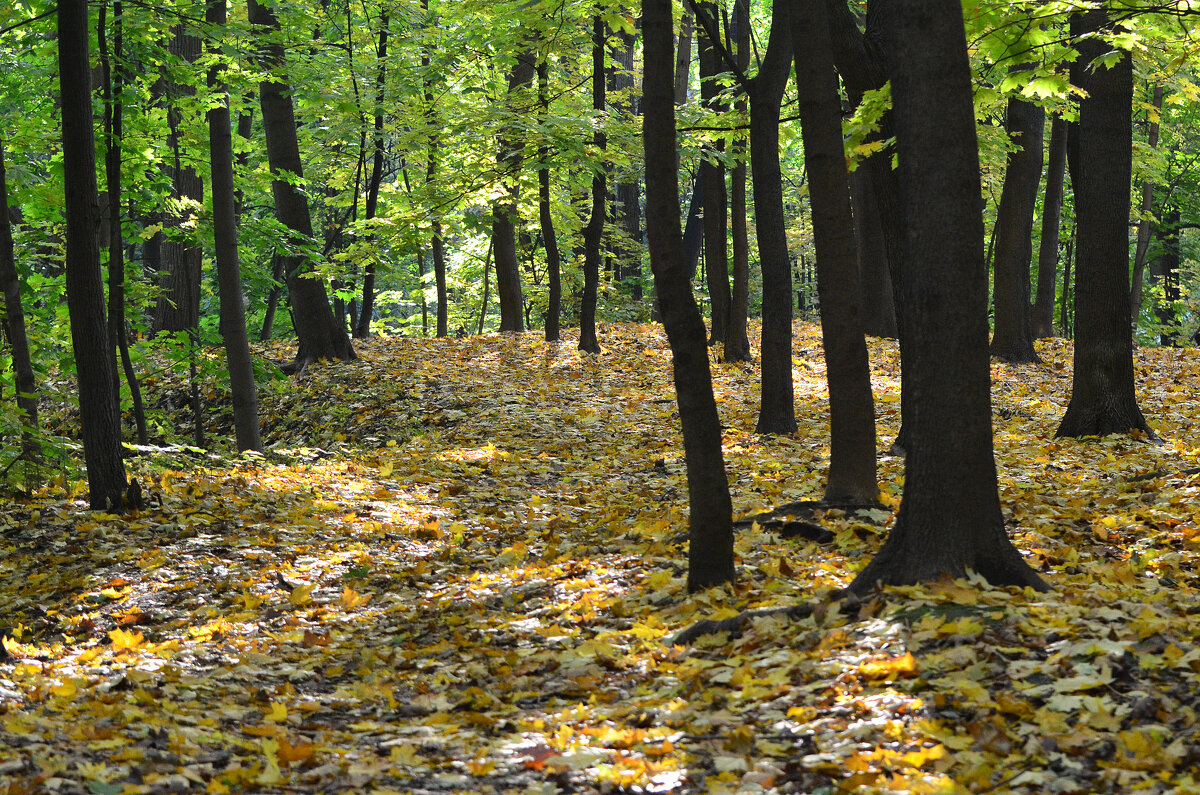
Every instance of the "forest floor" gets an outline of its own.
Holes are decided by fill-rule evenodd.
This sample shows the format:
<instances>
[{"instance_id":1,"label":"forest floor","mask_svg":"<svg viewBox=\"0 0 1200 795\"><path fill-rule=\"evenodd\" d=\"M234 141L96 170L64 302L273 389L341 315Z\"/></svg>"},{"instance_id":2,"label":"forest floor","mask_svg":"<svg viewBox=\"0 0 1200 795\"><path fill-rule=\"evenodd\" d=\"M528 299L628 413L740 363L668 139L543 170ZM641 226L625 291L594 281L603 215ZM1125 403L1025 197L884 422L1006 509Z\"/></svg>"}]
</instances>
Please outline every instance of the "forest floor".
<instances>
[{"instance_id":1,"label":"forest floor","mask_svg":"<svg viewBox=\"0 0 1200 795\"><path fill-rule=\"evenodd\" d=\"M357 362L321 366L263 389L268 453L242 459L178 447L129 459L152 506L124 517L86 512L85 485L61 478L30 496L0 496L0 793L501 793L1200 792L1200 498L1200 357L1195 350L1138 350L1140 404L1163 444L1120 438L1053 440L1070 388L1070 345L1040 342L1041 365L993 365L996 451L1003 502L1014 542L1054 588L1044 595L962 580L889 590L849 610L827 601L876 551L893 517L888 510L818 515L829 541L786 539L756 527L737 533L738 584L691 596L685 590L686 487L666 338L656 326L607 326L598 358L529 335L438 340L384 338L358 344ZM750 365L714 366L730 482L738 516L820 496L828 451L824 374L817 328L798 324L794 358L800 433L783 439L754 435L758 376ZM714 635L684 649L670 639L697 620L813 601L822 605L804 620L755 619L739 639ZM898 428L899 387L895 344L871 341L881 450ZM902 460L881 457L881 497L894 511L901 494ZM145 384L152 407L173 406L181 385L160 374Z\"/></svg>"}]
</instances>

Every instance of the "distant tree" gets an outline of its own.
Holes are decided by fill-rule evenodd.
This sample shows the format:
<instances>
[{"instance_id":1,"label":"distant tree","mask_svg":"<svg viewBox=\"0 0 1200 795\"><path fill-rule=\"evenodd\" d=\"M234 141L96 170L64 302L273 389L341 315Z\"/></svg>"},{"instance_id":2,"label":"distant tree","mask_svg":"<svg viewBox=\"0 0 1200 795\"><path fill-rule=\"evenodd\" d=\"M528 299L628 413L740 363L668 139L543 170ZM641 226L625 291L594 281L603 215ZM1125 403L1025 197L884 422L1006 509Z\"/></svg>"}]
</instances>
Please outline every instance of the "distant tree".
<instances>
[{"instance_id":1,"label":"distant tree","mask_svg":"<svg viewBox=\"0 0 1200 795\"><path fill-rule=\"evenodd\" d=\"M1132 270L1130 308L1131 319L1135 332L1139 320L1144 296L1144 274L1148 256L1151 233L1154 192L1155 184L1153 180L1147 179L1143 181L1134 261ZM1151 150L1157 149L1160 135L1160 118L1165 94L1163 85L1159 83L1154 85L1152 93L1147 144Z\"/></svg>"},{"instance_id":2,"label":"distant tree","mask_svg":"<svg viewBox=\"0 0 1200 795\"><path fill-rule=\"evenodd\" d=\"M747 201L747 141L739 137L732 143L731 152L736 164L731 171L730 207L733 272L729 324L724 342L723 359L727 362L751 361L750 343L747 332L750 294L750 273ZM738 68L744 73L748 72L751 61L751 30L749 2L736 2L734 10L734 36ZM736 108L742 114L748 110L746 99L743 93L736 101Z\"/></svg>"},{"instance_id":3,"label":"distant tree","mask_svg":"<svg viewBox=\"0 0 1200 795\"><path fill-rule=\"evenodd\" d=\"M1055 302L1061 221L1064 195L1064 182L1067 148L1067 121L1060 115L1053 116L1047 158L1045 188L1038 260L1037 290L1031 317L1032 332L1036 339L1054 335L1053 317Z\"/></svg>"},{"instance_id":4,"label":"distant tree","mask_svg":"<svg viewBox=\"0 0 1200 795\"><path fill-rule=\"evenodd\" d=\"M885 26L892 89L903 224L907 231L900 296L906 305L906 328L912 343L905 361L913 390L911 446L906 457L904 493L897 520L881 550L848 588L862 594L881 584L905 584L946 575L961 576L972 568L993 583L1047 588L1007 538L999 500L992 444L987 309L987 272L984 260L979 167L972 88L961 5L957 0L907 0L890 4Z\"/></svg>"},{"instance_id":5,"label":"distant tree","mask_svg":"<svg viewBox=\"0 0 1200 795\"><path fill-rule=\"evenodd\" d=\"M127 479L123 458L118 399L112 374L113 358L108 342L98 237L99 213L92 111L87 0L59 0L57 20L58 29L66 219L66 289L79 394L81 433L88 479L90 507L96 510L122 510L140 505L140 492Z\"/></svg>"},{"instance_id":6,"label":"distant tree","mask_svg":"<svg viewBox=\"0 0 1200 795\"><path fill-rule=\"evenodd\" d=\"M14 245L10 218L3 142L0 142L0 289L4 296L3 332L11 347L17 407L22 424L22 456L31 462L41 459L41 445L37 438L38 421L36 383L29 346L24 309L21 301L20 280L16 267Z\"/></svg>"},{"instance_id":7,"label":"distant tree","mask_svg":"<svg viewBox=\"0 0 1200 795\"><path fill-rule=\"evenodd\" d=\"M539 150L539 221L546 254L546 263L548 283L548 303L544 331L546 341L556 341L560 339L561 306L562 287L561 282L561 256L553 220L551 201L550 147L544 143ZM546 60L542 60L538 66L539 105L544 120L549 112L549 68Z\"/></svg>"},{"instance_id":8,"label":"distant tree","mask_svg":"<svg viewBox=\"0 0 1200 795\"><path fill-rule=\"evenodd\" d=\"M657 294L672 353L675 385L683 434L689 498L689 552L688 589L696 590L735 579L731 503L721 444L721 427L713 395L704 324L692 293L684 258L675 157L676 147L673 67L674 63L672 0L642 0L645 69L644 88L645 103L644 136L646 171L646 221Z\"/></svg>"},{"instance_id":9,"label":"distant tree","mask_svg":"<svg viewBox=\"0 0 1200 795\"><path fill-rule=\"evenodd\" d=\"M724 152L724 139L717 139L700 163L701 179L703 185L705 270L710 302L711 321L710 346L725 342L732 302L729 278L728 235L728 199L726 185L726 170L720 158ZM719 112L724 109L718 77L725 70L719 48L723 50L716 4L710 0L699 0L696 10L698 17L704 17L703 33L698 40L700 88L702 101L710 111Z\"/></svg>"},{"instance_id":10,"label":"distant tree","mask_svg":"<svg viewBox=\"0 0 1200 795\"><path fill-rule=\"evenodd\" d=\"M583 231L584 241L584 283L580 311L580 329L578 349L595 354L602 352L596 336L596 313L602 252L602 243L607 213L607 164L596 163L591 185L591 216ZM593 19L592 52L593 56L592 79L593 109L599 117L605 110L606 98L605 61L606 39L606 27L601 14L596 14ZM593 147L602 154L606 146L606 137L598 117L593 134Z\"/></svg>"},{"instance_id":11,"label":"distant tree","mask_svg":"<svg viewBox=\"0 0 1200 795\"><path fill-rule=\"evenodd\" d=\"M377 62L371 143L371 170L367 183L364 217L368 222L377 217L380 191L382 184L386 154L385 129L385 113L389 20L387 7L380 10L378 42L376 49ZM360 339L367 338L370 334L371 321L374 313L376 272L375 259L371 257L364 270L360 312L353 325L353 336ZM422 65L427 69L428 53L422 53Z\"/></svg>"}]
</instances>

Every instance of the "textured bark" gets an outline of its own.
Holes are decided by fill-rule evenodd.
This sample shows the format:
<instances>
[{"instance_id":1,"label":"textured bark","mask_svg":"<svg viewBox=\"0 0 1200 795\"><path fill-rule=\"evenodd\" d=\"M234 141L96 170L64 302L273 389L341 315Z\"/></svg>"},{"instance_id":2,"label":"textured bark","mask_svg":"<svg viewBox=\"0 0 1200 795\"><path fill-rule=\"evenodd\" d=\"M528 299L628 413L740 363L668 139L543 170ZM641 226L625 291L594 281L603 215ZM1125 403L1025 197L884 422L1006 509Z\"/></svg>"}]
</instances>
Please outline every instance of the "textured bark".
<instances>
[{"instance_id":1,"label":"textured bark","mask_svg":"<svg viewBox=\"0 0 1200 795\"><path fill-rule=\"evenodd\" d=\"M606 218L607 190L607 164L597 163L593 174L591 194L591 215L588 223L583 230L585 252L584 263L584 288L581 301L580 318L579 350L595 354L602 352L596 336L596 306L598 297L601 250ZM592 52L593 56L592 88L593 108L599 118L605 108L605 86L604 58L606 43L605 24L598 13L593 20ZM598 120L593 136L593 147L602 154L606 146L606 137Z\"/></svg>"},{"instance_id":2,"label":"textured bark","mask_svg":"<svg viewBox=\"0 0 1200 795\"><path fill-rule=\"evenodd\" d=\"M1035 339L1054 335L1053 316L1054 311L1062 209L1064 196L1064 181L1067 146L1067 123L1060 115L1055 115L1052 121L1046 172L1046 178L1038 262L1037 292L1031 316L1032 330Z\"/></svg>"},{"instance_id":3,"label":"textured bark","mask_svg":"<svg viewBox=\"0 0 1200 795\"><path fill-rule=\"evenodd\" d=\"M1018 149L1009 153L998 212L994 264L994 331L991 347L992 355L1012 363L1038 362L1033 342L1030 295L1030 273L1032 257L1032 225L1042 167L1044 112L1040 106L1013 97L1008 100L1006 131Z\"/></svg>"},{"instance_id":4,"label":"textured bark","mask_svg":"<svg viewBox=\"0 0 1200 795\"><path fill-rule=\"evenodd\" d=\"M313 234L310 210L305 194L280 175L289 174L299 180L303 175L290 87L277 79L269 79L260 83L260 96L269 162L272 173L277 175L272 184L276 215L280 222L295 233L297 245L311 241ZM319 359L348 360L356 357L343 323L333 315L323 280L307 277L305 257L293 255L281 255L299 348L289 370L300 371L308 364ZM285 59L284 48L272 36L279 31L279 23L272 11L253 0L248 0L249 20L258 30L266 66L278 72L283 66Z\"/></svg>"},{"instance_id":5,"label":"textured bark","mask_svg":"<svg viewBox=\"0 0 1200 795\"><path fill-rule=\"evenodd\" d=\"M1071 400L1056 435L1062 437L1099 436L1137 431L1153 435L1140 410L1135 393L1132 335L1129 310L1128 231L1132 169L1132 115L1133 77L1132 62L1127 52L1112 68L1090 68L1093 60L1108 50L1103 40L1090 37L1077 41L1081 59L1072 67L1072 82L1087 93L1079 103L1078 156L1072 172L1076 211L1075 347ZM1073 18L1072 33L1076 36L1109 28L1107 14L1101 8Z\"/></svg>"},{"instance_id":6,"label":"textured bark","mask_svg":"<svg viewBox=\"0 0 1200 795\"><path fill-rule=\"evenodd\" d=\"M99 213L90 81L88 13L87 0L60 0L58 7L59 72L61 85L66 224L66 292L78 382L81 431L88 481L90 507L97 510L122 510L131 494L123 461L118 398L113 385L113 358L108 345L98 237Z\"/></svg>"},{"instance_id":7,"label":"textured bark","mask_svg":"<svg viewBox=\"0 0 1200 795\"><path fill-rule=\"evenodd\" d=\"M793 41L805 44L795 49L796 79L806 167L809 179L823 338L829 393L831 450L825 497L828 502L870 503L877 500L875 420L868 354L859 317L858 263L842 133L838 78L833 63L825 0L791 0Z\"/></svg>"},{"instance_id":8,"label":"textured bark","mask_svg":"<svg viewBox=\"0 0 1200 795\"><path fill-rule=\"evenodd\" d=\"M645 93L644 138L646 168L647 228L656 288L672 353L675 385L683 434L689 498L689 557L688 586L690 591L731 581L735 578L733 549L732 510L721 444L721 427L712 390L704 325L692 294L683 258L678 189L674 162L676 142L673 100L672 61L672 13L670 0L644 0Z\"/></svg>"},{"instance_id":9,"label":"textured bark","mask_svg":"<svg viewBox=\"0 0 1200 795\"><path fill-rule=\"evenodd\" d=\"M747 203L747 142L740 137L732 144L732 153L737 163L731 173L731 212L733 268L730 319L724 343L723 357L726 362L751 361L751 352L747 330L749 307L749 245ZM734 28L738 66L744 75L750 65L750 24L748 3L740 2L735 5ZM738 109L744 113L748 105L743 95L737 102Z\"/></svg>"},{"instance_id":10,"label":"textured bark","mask_svg":"<svg viewBox=\"0 0 1200 795\"><path fill-rule=\"evenodd\" d=\"M987 309L987 272L984 260L978 154L970 72L960 4L955 0L907 0L890 5L882 30L887 31L903 218L907 232L901 288L912 345L904 365L911 370L913 441L906 460L904 493L897 521L880 552L849 586L853 593L862 594L881 584L906 584L975 570L994 584L1046 587L1008 540L1001 511L992 445Z\"/></svg>"},{"instance_id":11,"label":"textured bark","mask_svg":"<svg viewBox=\"0 0 1200 795\"><path fill-rule=\"evenodd\" d=\"M208 86L219 100L206 114L209 124L213 221L220 307L219 328L225 350L232 397L236 442L239 450L262 450L258 412L258 400L251 354L249 346L239 260L231 117L228 105L228 91L219 65L215 62L208 72ZM205 20L219 32L227 23L226 0L207 0ZM220 56L220 45L213 43L210 51L215 58Z\"/></svg>"},{"instance_id":12,"label":"textured bark","mask_svg":"<svg viewBox=\"0 0 1200 795\"><path fill-rule=\"evenodd\" d=\"M523 143L509 132L501 135L498 144L497 167L508 183L507 192L493 203L492 243L496 272L497 289L500 305L500 332L524 332L524 301L516 241L516 223L519 197L517 179L523 160ZM516 62L508 76L508 93L510 102L516 101L514 95L531 85L535 72L535 54L531 49L519 54Z\"/></svg>"},{"instance_id":13,"label":"textured bark","mask_svg":"<svg viewBox=\"0 0 1200 795\"><path fill-rule=\"evenodd\" d=\"M686 104L688 97L692 56L692 48L694 24L694 19L685 2L681 12L680 27L677 45L674 81L673 99L676 105Z\"/></svg>"},{"instance_id":14,"label":"textured bark","mask_svg":"<svg viewBox=\"0 0 1200 795\"><path fill-rule=\"evenodd\" d=\"M1132 271L1130 311L1134 332L1137 326L1143 302L1143 277L1150 243L1154 190L1154 182L1145 179L1142 186L1141 203L1134 262ZM1164 90L1162 84L1156 84L1153 89L1151 104L1154 110L1150 120L1147 143L1150 149L1157 149L1160 132L1159 116L1164 100Z\"/></svg>"},{"instance_id":15,"label":"textured bark","mask_svg":"<svg viewBox=\"0 0 1200 795\"><path fill-rule=\"evenodd\" d=\"M715 157L724 152L724 142L722 138L713 147L714 157L701 160L700 167L704 189L704 238L705 268L710 302L711 322L709 344L714 345L725 340L730 318L732 299L729 278L729 265L727 240L728 208L725 166ZM723 111L723 105L718 99L720 89L716 77L724 71L717 49L709 35L719 32L715 2L698 2L697 13L706 15L714 23L710 26L703 25L698 41L701 97L705 105L714 112Z\"/></svg>"},{"instance_id":16,"label":"textured bark","mask_svg":"<svg viewBox=\"0 0 1200 795\"><path fill-rule=\"evenodd\" d=\"M860 309L864 332L872 336L894 338L898 335L894 298L888 263L887 247L880 217L881 212L875 194L874 183L867 167L860 167L849 175L854 215L855 235L862 300Z\"/></svg>"},{"instance_id":17,"label":"textured bark","mask_svg":"<svg viewBox=\"0 0 1200 795\"><path fill-rule=\"evenodd\" d=\"M1160 252L1151 265L1152 276L1155 281L1162 284L1164 292L1164 302L1156 308L1156 318L1163 328L1160 334L1160 344L1164 346L1178 346L1182 343L1176 327L1178 320L1176 315L1175 304L1181 297L1179 270L1181 259L1179 228L1181 217L1180 209L1172 204L1163 209L1162 220L1157 226L1156 236L1160 242Z\"/></svg>"},{"instance_id":18,"label":"textured bark","mask_svg":"<svg viewBox=\"0 0 1200 795\"><path fill-rule=\"evenodd\" d=\"M621 233L616 239L614 249L619 266L617 278L635 301L642 300L641 261L642 226L639 176L636 172L624 170L614 188L615 222ZM635 49L637 33L623 29L615 32L619 45L614 52L614 61L610 69L613 110L632 125L640 114L640 102L636 94Z\"/></svg>"},{"instance_id":19,"label":"textured bark","mask_svg":"<svg viewBox=\"0 0 1200 795\"><path fill-rule=\"evenodd\" d=\"M385 148L384 128L385 122L386 72L389 19L387 9L381 10L379 37L376 51L377 61L376 84L372 142L372 166L367 185L364 217L368 222L376 217L385 159ZM374 309L376 270L375 263L372 259L366 264L362 289L362 298L359 314L354 323L353 336L360 339L368 337ZM421 64L428 70L428 54L423 52Z\"/></svg>"},{"instance_id":20,"label":"textured bark","mask_svg":"<svg viewBox=\"0 0 1200 795\"><path fill-rule=\"evenodd\" d=\"M3 293L4 302L3 331L11 346L17 409L22 415L22 456L29 461L41 460L41 445L37 438L38 423L36 381L31 359L24 313L20 293L20 279L16 269L14 245L10 220L3 145L0 141L0 289Z\"/></svg>"},{"instance_id":21,"label":"textured bark","mask_svg":"<svg viewBox=\"0 0 1200 795\"><path fill-rule=\"evenodd\" d=\"M545 340L556 341L560 339L561 305L561 255L553 222L551 203L551 178L549 162L550 154L549 147L544 145L539 149L539 220L546 253L546 264L548 283L548 304L545 322ZM543 60L538 66L539 105L544 118L549 113L549 84L548 63Z\"/></svg>"}]
</instances>

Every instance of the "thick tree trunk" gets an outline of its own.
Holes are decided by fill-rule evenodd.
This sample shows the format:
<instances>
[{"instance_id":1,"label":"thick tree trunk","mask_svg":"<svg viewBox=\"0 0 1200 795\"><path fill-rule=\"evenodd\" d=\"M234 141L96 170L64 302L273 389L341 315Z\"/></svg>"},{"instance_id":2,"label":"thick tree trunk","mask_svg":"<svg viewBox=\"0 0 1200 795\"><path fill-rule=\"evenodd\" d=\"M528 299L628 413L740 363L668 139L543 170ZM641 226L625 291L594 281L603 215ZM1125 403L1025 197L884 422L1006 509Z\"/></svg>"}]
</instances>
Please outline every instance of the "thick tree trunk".
<instances>
[{"instance_id":1,"label":"thick tree trunk","mask_svg":"<svg viewBox=\"0 0 1200 795\"><path fill-rule=\"evenodd\" d=\"M963 576L971 568L995 584L1046 587L1008 540L1000 507L992 445L987 309L987 271L984 259L978 157L971 80L960 4L955 0L910 0L890 6L883 30L887 31L903 218L907 232L901 287L911 344L904 365L910 369L912 442L906 461L904 494L898 518L881 551L855 579L848 589L861 595L880 584L905 584L947 576Z\"/></svg>"},{"instance_id":2,"label":"thick tree trunk","mask_svg":"<svg viewBox=\"0 0 1200 795\"><path fill-rule=\"evenodd\" d=\"M831 451L825 498L829 502L869 503L877 501L875 418L868 355L859 317L858 263L842 133L838 78L834 66L824 0L792 0L792 39L805 45L795 48L796 79L811 202L823 338L829 392Z\"/></svg>"},{"instance_id":3,"label":"thick tree trunk","mask_svg":"<svg viewBox=\"0 0 1200 795\"><path fill-rule=\"evenodd\" d=\"M239 450L262 450L258 412L258 400L247 330L239 260L231 118L228 102L228 93L220 65L215 62L208 72L208 87L219 100L207 113L210 137L211 181L215 257L218 276L220 308L220 331L225 349L232 396L236 442ZM226 0L207 0L206 21L218 32L227 24ZM209 50L215 59L220 55L220 46L214 42Z\"/></svg>"},{"instance_id":4,"label":"thick tree trunk","mask_svg":"<svg viewBox=\"0 0 1200 795\"><path fill-rule=\"evenodd\" d=\"M994 266L994 333L991 345L991 354L1013 364L1039 361L1033 345L1030 294L1030 273L1032 257L1032 225L1042 167L1044 112L1041 106L1012 97L1008 102L1006 132L1019 148L1009 153L997 218L996 243Z\"/></svg>"},{"instance_id":5,"label":"thick tree trunk","mask_svg":"<svg viewBox=\"0 0 1200 795\"><path fill-rule=\"evenodd\" d=\"M546 263L548 282L548 304L545 322L545 341L558 341L560 337L561 307L561 256L553 223L551 200L550 149L544 145L539 149L539 220L546 253ZM548 63L544 60L538 65L539 105L544 118L549 113L549 84Z\"/></svg>"},{"instance_id":6,"label":"thick tree trunk","mask_svg":"<svg viewBox=\"0 0 1200 795\"><path fill-rule=\"evenodd\" d=\"M1081 58L1072 68L1072 82L1087 93L1079 104L1078 165L1072 172L1076 211L1076 260L1074 368L1071 400L1056 435L1062 437L1100 436L1135 431L1153 435L1142 414L1135 395L1132 336L1129 309L1128 232L1132 167L1132 114L1133 80L1132 60L1127 52L1112 67L1091 69L1092 60L1108 51L1105 42L1090 36L1077 43ZM1106 12L1101 8L1073 17L1072 32L1076 37L1110 28Z\"/></svg>"},{"instance_id":7,"label":"thick tree trunk","mask_svg":"<svg viewBox=\"0 0 1200 795\"><path fill-rule=\"evenodd\" d=\"M888 264L887 249L880 217L881 210L876 200L874 184L868 168L862 165L849 175L854 215L855 235L862 300L860 309L864 333L872 336L894 338L898 335L894 297Z\"/></svg>"},{"instance_id":8,"label":"thick tree trunk","mask_svg":"<svg viewBox=\"0 0 1200 795\"><path fill-rule=\"evenodd\" d=\"M377 62L376 85L372 143L372 168L367 185L364 217L369 222L377 216L379 198L385 161L384 114L385 101L387 52L389 24L389 14L384 8L381 12L378 44L376 50ZM364 273L360 311L353 328L353 337L361 339L368 338L374 309L376 270L375 263L373 259L367 263ZM428 69L428 56L423 54L422 63Z\"/></svg>"},{"instance_id":9,"label":"thick tree trunk","mask_svg":"<svg viewBox=\"0 0 1200 795\"><path fill-rule=\"evenodd\" d=\"M1130 313L1135 333L1139 319L1143 302L1143 277L1150 241L1154 190L1154 182L1145 179L1142 186L1142 191L1135 257L1132 271ZM1164 99L1164 90L1162 84L1156 84L1153 89L1148 134L1148 145L1151 150L1157 149L1160 132L1160 114Z\"/></svg>"},{"instance_id":10,"label":"thick tree trunk","mask_svg":"<svg viewBox=\"0 0 1200 795\"><path fill-rule=\"evenodd\" d=\"M670 0L644 0L645 93L644 138L646 168L647 228L657 292L672 353L676 391L683 434L689 498L689 591L733 581L735 576L732 525L732 507L724 465L720 423L712 390L704 325L691 290L683 260L678 189L674 163L676 142L672 82L672 13Z\"/></svg>"},{"instance_id":11,"label":"thick tree trunk","mask_svg":"<svg viewBox=\"0 0 1200 795\"><path fill-rule=\"evenodd\" d=\"M496 270L497 291L500 303L500 332L524 332L524 301L516 241L516 222L518 210L518 191L517 182L523 159L523 143L513 137L514 133L510 131L500 135L497 157L497 168L508 185L505 195L493 203L492 245ZM520 54L508 77L509 102L515 102L515 95L531 84L535 73L535 54L531 49Z\"/></svg>"},{"instance_id":12,"label":"thick tree trunk","mask_svg":"<svg viewBox=\"0 0 1200 795\"><path fill-rule=\"evenodd\" d=\"M606 218L607 190L607 164L597 162L592 180L591 211L590 220L583 230L585 252L584 265L584 286L580 310L579 350L599 355L601 351L596 335L596 308L598 296L601 250ZM593 20L592 52L593 56L592 88L593 108L597 116L597 125L593 134L593 147L602 154L606 146L606 137L600 125L606 102L605 88L604 57L606 44L605 23L598 13Z\"/></svg>"},{"instance_id":13,"label":"thick tree trunk","mask_svg":"<svg viewBox=\"0 0 1200 795\"><path fill-rule=\"evenodd\" d=\"M126 479L121 438L118 397L113 387L113 360L108 344L98 238L99 208L96 175L89 56L88 6L86 0L60 0L58 7L59 70L61 87L66 224L66 291L78 383L81 430L89 488L89 504L95 510L119 510L135 506L141 501Z\"/></svg>"},{"instance_id":14,"label":"thick tree trunk","mask_svg":"<svg viewBox=\"0 0 1200 795\"><path fill-rule=\"evenodd\" d=\"M22 457L31 462L40 461L42 454L40 442L37 437L38 423L36 384L20 292L20 279L16 268L14 244L10 221L3 145L0 141L0 289L3 293L4 301L3 331L11 346L17 409L21 416Z\"/></svg>"},{"instance_id":15,"label":"thick tree trunk","mask_svg":"<svg viewBox=\"0 0 1200 795\"><path fill-rule=\"evenodd\" d=\"M1054 311L1062 209L1064 196L1064 180L1067 146L1067 122L1057 113L1053 118L1051 126L1038 262L1037 290L1031 318L1032 330L1035 339L1054 335L1053 317Z\"/></svg>"},{"instance_id":16,"label":"thick tree trunk","mask_svg":"<svg viewBox=\"0 0 1200 795\"><path fill-rule=\"evenodd\" d=\"M277 175L272 184L277 216L280 222L295 233L294 246L309 243L313 236L311 217L306 196L282 174L290 174L293 180L302 178L303 173L296 131L296 125L290 87L274 78L260 83L260 96L269 162L272 173ZM318 359L347 360L355 358L355 353L342 322L333 316L323 280L306 277L306 262L303 256L281 255L299 346L295 359L288 369L297 372ZM279 23L272 11L253 0L248 0L249 21L259 28L265 64L276 71L284 67L284 46L273 38L279 32Z\"/></svg>"},{"instance_id":17,"label":"thick tree trunk","mask_svg":"<svg viewBox=\"0 0 1200 795\"><path fill-rule=\"evenodd\" d=\"M729 264L727 239L728 219L728 208L725 167L718 158L724 151L724 142L722 138L714 145L712 158L703 158L700 165L704 189L704 252L711 316L710 346L725 341L730 318L732 299L729 278ZM698 39L702 101L711 111L720 112L724 108L718 97L721 90L716 77L724 71L716 46L709 37L706 27ZM698 3L697 13L704 13L713 21L712 32L720 31L715 2L706 0Z\"/></svg>"},{"instance_id":18,"label":"thick tree trunk","mask_svg":"<svg viewBox=\"0 0 1200 795\"><path fill-rule=\"evenodd\" d=\"M773 5L770 38L759 72L750 83L748 94L750 102L750 148L756 228L762 279L761 400L756 432L764 434L791 434L797 430L795 414L791 348L792 318L791 266L787 242L779 152L779 120L782 97L791 70L792 47L789 5L782 2Z\"/></svg>"}]
</instances>

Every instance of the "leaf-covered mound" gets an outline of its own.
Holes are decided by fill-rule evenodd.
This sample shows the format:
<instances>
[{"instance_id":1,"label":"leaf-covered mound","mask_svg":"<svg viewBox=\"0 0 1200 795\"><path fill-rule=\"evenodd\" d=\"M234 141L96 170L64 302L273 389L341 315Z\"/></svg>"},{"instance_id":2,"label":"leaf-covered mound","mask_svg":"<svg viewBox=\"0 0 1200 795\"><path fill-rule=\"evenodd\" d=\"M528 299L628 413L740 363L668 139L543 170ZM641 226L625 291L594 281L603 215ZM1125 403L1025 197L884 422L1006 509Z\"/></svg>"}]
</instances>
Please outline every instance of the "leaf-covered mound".
<instances>
[{"instance_id":1,"label":"leaf-covered mound","mask_svg":"<svg viewBox=\"0 0 1200 795\"><path fill-rule=\"evenodd\" d=\"M150 456L133 459L153 507L125 517L88 513L79 493L52 486L28 500L0 502L0 631L0 790L11 793L320 792L1183 792L1196 790L1199 643L1196 390L1200 360L1193 351L1145 350L1138 353L1142 405L1164 445L1117 437L1080 441L1051 439L1068 397L1070 350L1060 341L1040 344L1043 365L995 368L996 452L1015 543L1054 586L1049 594L996 590L969 580L890 590L851 609L822 601L866 563L892 518L887 511L809 516L833 534L819 543L754 528L738 532L738 585L689 597L684 588L685 482L666 340L656 326L606 328L600 358L524 335L445 340L382 339L360 344L357 363L314 367L279 403L332 418L322 429L277 422L276 450L265 457L176 467ZM749 366L715 365L733 498L741 515L820 496L827 451L823 368L816 328L798 325L795 366L801 431L790 439L755 436L757 373ZM815 601L819 607L802 620L756 619L737 640L711 636L688 648L670 646L670 637L699 619ZM897 429L899 385L894 345L871 343L882 447ZM885 458L882 501L897 506L902 461Z\"/></svg>"}]
</instances>

